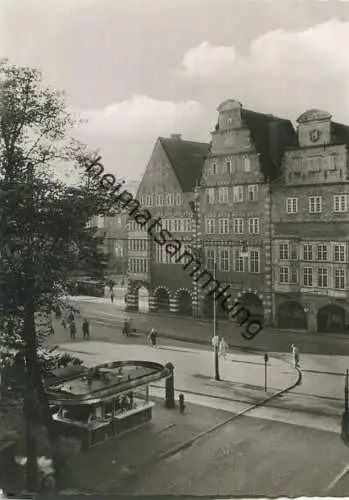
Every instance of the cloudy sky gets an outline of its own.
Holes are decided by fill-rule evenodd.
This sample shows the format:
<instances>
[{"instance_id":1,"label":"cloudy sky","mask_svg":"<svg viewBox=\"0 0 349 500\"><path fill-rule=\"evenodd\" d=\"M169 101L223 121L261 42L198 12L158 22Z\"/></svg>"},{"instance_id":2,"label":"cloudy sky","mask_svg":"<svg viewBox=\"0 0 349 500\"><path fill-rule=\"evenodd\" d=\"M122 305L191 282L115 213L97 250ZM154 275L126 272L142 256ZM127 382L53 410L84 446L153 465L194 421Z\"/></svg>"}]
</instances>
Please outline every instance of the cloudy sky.
<instances>
[{"instance_id":1,"label":"cloudy sky","mask_svg":"<svg viewBox=\"0 0 349 500\"><path fill-rule=\"evenodd\" d=\"M315 107L330 111L336 120L349 123L349 1L339 0L106 0L0 0L0 13L2 25L0 32L0 53L16 64L40 67L47 84L66 91L69 105L90 121L79 134L92 148L99 148L107 170L132 181L141 177L157 137L181 132L184 138L208 142L216 117L216 107L226 98L238 99L247 108L296 119L304 110Z\"/></svg>"}]
</instances>

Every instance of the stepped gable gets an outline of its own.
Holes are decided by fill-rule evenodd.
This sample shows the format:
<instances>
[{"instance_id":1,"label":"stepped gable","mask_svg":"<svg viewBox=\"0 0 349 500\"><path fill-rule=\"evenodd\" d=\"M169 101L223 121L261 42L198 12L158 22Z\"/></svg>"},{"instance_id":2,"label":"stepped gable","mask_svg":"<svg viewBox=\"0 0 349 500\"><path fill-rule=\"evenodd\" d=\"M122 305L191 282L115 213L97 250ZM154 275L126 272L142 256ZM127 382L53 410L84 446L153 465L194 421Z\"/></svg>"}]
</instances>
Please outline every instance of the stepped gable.
<instances>
[{"instance_id":1,"label":"stepped gable","mask_svg":"<svg viewBox=\"0 0 349 500\"><path fill-rule=\"evenodd\" d=\"M272 116L274 115L260 113L245 109L241 109L241 113L242 119L250 131L252 140L256 148L260 155L261 169L266 180L272 180L277 176L280 169L280 165L285 149L296 144L296 134L293 126L290 120Z\"/></svg>"},{"instance_id":2,"label":"stepped gable","mask_svg":"<svg viewBox=\"0 0 349 500\"><path fill-rule=\"evenodd\" d=\"M196 184L200 180L204 164L209 152L209 143L204 143L184 140L180 138L166 138L160 137L159 140L171 164L181 186L183 192L190 192L194 190Z\"/></svg>"}]
</instances>

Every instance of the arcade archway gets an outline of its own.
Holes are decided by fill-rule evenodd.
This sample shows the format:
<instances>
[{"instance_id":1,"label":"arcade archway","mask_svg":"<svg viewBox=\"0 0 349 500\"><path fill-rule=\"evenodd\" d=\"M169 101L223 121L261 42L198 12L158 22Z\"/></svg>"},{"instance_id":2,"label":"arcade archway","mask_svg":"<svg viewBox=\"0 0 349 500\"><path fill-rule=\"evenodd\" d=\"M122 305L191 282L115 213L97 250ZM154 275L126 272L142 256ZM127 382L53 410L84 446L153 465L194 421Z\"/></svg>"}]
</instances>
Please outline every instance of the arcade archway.
<instances>
[{"instance_id":1,"label":"arcade archway","mask_svg":"<svg viewBox=\"0 0 349 500\"><path fill-rule=\"evenodd\" d=\"M318 332L329 333L343 333L346 329L346 312L344 308L335 304L330 304L323 307L318 311L317 318L317 326Z\"/></svg>"},{"instance_id":2,"label":"arcade archway","mask_svg":"<svg viewBox=\"0 0 349 500\"><path fill-rule=\"evenodd\" d=\"M169 293L166 289L162 288L160 288L155 291L154 297L155 296L157 310L161 312L167 312L169 311L170 303L170 298Z\"/></svg>"},{"instance_id":3,"label":"arcade archway","mask_svg":"<svg viewBox=\"0 0 349 500\"><path fill-rule=\"evenodd\" d=\"M256 294L252 293L247 293L242 295L238 300L240 307L242 306L249 311L250 315L250 320L256 320L263 323L264 319L264 313L263 304L260 298Z\"/></svg>"},{"instance_id":4,"label":"arcade archway","mask_svg":"<svg viewBox=\"0 0 349 500\"><path fill-rule=\"evenodd\" d=\"M307 318L306 314L302 305L295 301L286 301L279 306L277 312L277 318L278 328L283 329L301 329L299 330L307 329Z\"/></svg>"},{"instance_id":5,"label":"arcade archway","mask_svg":"<svg viewBox=\"0 0 349 500\"><path fill-rule=\"evenodd\" d=\"M178 304L178 314L182 316L192 316L193 312L192 298L190 293L185 290L181 290L183 291L178 292L177 296Z\"/></svg>"}]
</instances>

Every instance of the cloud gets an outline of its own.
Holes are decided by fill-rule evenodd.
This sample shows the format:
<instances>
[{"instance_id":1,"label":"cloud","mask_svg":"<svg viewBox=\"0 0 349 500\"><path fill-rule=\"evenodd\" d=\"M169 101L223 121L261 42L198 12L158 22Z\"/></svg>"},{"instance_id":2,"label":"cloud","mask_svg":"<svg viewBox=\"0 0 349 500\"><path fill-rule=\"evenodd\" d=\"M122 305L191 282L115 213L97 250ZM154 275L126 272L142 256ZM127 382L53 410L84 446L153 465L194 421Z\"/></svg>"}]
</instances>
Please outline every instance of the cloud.
<instances>
[{"instance_id":1,"label":"cloud","mask_svg":"<svg viewBox=\"0 0 349 500\"><path fill-rule=\"evenodd\" d=\"M159 136L177 132L190 135L194 132L200 123L204 111L199 102L195 101L176 102L156 100L143 95L138 95L129 100L111 104L100 110L87 110L81 113L83 118L89 120L81 129L85 134L98 137L122 138L137 138L141 137L143 140L149 137L154 140Z\"/></svg>"},{"instance_id":2,"label":"cloud","mask_svg":"<svg viewBox=\"0 0 349 500\"><path fill-rule=\"evenodd\" d=\"M324 108L349 122L349 102L347 95L349 84L349 59L347 53L349 42L349 23L334 18L326 22L301 31L289 31L281 29L269 32L253 40L246 54L239 54L233 46L215 46L207 41L189 49L184 55L182 62L182 76L195 81L200 80L201 86L204 79L207 86L215 87L215 95L235 98L261 111L289 113L292 118L309 108L314 107Z\"/></svg>"}]
</instances>

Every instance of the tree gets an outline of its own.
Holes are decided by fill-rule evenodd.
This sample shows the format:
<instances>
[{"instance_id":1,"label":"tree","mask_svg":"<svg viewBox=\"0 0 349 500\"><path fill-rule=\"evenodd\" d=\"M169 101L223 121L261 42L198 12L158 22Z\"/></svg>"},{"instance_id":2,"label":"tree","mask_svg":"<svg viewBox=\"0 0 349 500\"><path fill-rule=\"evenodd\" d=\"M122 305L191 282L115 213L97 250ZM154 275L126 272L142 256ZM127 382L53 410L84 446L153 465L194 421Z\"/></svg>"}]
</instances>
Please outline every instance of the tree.
<instances>
[{"instance_id":1,"label":"tree","mask_svg":"<svg viewBox=\"0 0 349 500\"><path fill-rule=\"evenodd\" d=\"M24 404L27 458L26 473L26 490L37 491L38 482L36 433L40 403L49 411L44 389L45 379L51 368L50 360L54 355L45 349L45 340L52 330L51 312L58 307L67 307L61 294L78 269L84 269L86 275L103 279L106 266L105 257L100 248L101 240L95 237L94 229L86 227L93 216L105 210L105 196L83 183L75 187L69 186L59 176L66 165L82 171L91 154L86 147L72 138L70 134L77 121L67 110L63 94L44 86L39 70L14 66L3 60L0 66L0 232L1 236L0 283L0 327L3 352L10 349L15 355L13 368L21 381L21 370L25 377ZM47 412L46 424L50 435L50 424ZM12 386L18 390L20 383ZM54 362L59 365L57 355Z\"/></svg>"}]
</instances>

